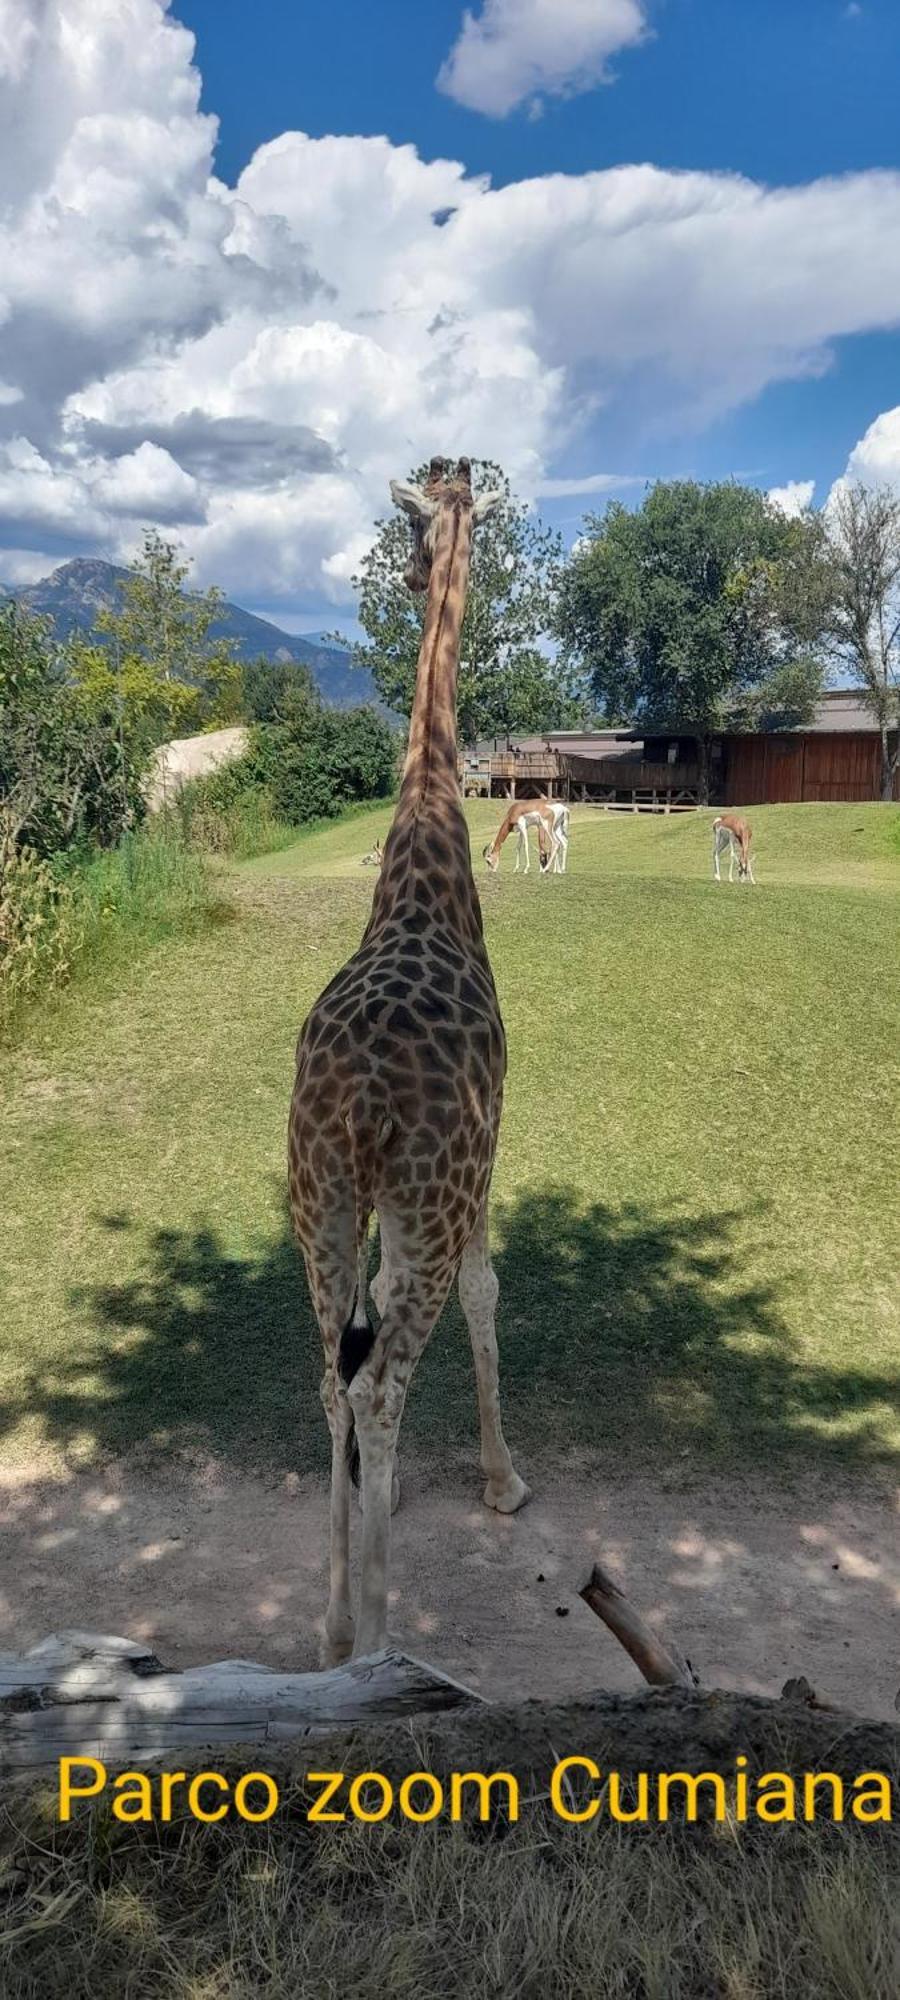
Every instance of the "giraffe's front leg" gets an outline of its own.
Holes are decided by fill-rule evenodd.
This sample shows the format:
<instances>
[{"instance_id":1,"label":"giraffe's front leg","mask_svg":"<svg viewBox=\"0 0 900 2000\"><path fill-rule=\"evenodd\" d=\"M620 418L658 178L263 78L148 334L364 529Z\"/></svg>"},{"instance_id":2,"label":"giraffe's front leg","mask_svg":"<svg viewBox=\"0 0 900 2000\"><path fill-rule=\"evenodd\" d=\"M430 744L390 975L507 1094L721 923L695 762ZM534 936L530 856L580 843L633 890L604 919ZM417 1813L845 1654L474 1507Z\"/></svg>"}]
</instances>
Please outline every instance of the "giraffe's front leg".
<instances>
[{"instance_id":1,"label":"giraffe's front leg","mask_svg":"<svg viewBox=\"0 0 900 2000\"><path fill-rule=\"evenodd\" d=\"M499 1367L494 1315L500 1287L490 1261L486 1221L484 1216L461 1259L458 1284L460 1302L471 1340L476 1373L481 1433L481 1460L487 1483L484 1490L485 1504L504 1513L516 1512L530 1498L530 1490L515 1470L502 1430L499 1399Z\"/></svg>"}]
</instances>

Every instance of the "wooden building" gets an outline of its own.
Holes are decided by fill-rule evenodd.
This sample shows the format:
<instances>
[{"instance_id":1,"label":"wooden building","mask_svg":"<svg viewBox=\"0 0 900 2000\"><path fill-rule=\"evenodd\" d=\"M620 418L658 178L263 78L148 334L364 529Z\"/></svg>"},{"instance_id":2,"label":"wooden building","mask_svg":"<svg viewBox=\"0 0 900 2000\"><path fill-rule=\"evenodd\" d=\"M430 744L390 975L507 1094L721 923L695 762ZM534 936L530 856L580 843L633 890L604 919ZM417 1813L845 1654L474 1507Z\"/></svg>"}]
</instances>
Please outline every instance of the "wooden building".
<instances>
[{"instance_id":1,"label":"wooden building","mask_svg":"<svg viewBox=\"0 0 900 2000\"><path fill-rule=\"evenodd\" d=\"M601 804L612 810L672 812L696 809L700 802L700 768L696 738L689 734L641 736L638 731L554 732L545 737L495 739L460 757L460 778L465 794L510 799L542 796ZM809 801L869 801L880 799L880 737L874 717L856 690L827 691L811 724L803 729L775 732L721 732L710 744L710 803L726 807ZM900 768L894 778L894 797L900 800Z\"/></svg>"}]
</instances>

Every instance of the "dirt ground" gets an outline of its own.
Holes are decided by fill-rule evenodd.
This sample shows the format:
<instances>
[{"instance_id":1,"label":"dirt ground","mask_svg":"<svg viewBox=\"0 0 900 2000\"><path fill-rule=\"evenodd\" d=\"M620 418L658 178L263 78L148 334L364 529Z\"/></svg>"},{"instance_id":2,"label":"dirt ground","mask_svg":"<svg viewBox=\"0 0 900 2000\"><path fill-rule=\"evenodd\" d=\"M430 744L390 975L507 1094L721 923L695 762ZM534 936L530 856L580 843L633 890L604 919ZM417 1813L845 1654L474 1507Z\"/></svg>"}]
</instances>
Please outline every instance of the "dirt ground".
<instances>
[{"instance_id":1,"label":"dirt ground","mask_svg":"<svg viewBox=\"0 0 900 2000\"><path fill-rule=\"evenodd\" d=\"M900 1499L827 1478L788 1493L752 1485L653 1483L627 1476L613 1484L574 1470L525 1465L535 1498L513 1519L487 1512L469 1462L434 1478L406 1460L401 1509L395 1518L391 1638L495 1701L534 1696L557 1701L598 1686L631 1691L639 1682L631 1663L576 1594L593 1560L609 1565L643 1612L678 1641L706 1685L776 1695L787 1677L804 1673L821 1695L859 1713L894 1720L900 1675ZM212 1466L156 1476L122 1465L54 1480L0 1478L0 1647L15 1652L66 1626L149 1641L166 1666L242 1657L300 1670L316 1666L326 1587L327 1497L324 1483L289 1478L277 1484Z\"/></svg>"}]
</instances>

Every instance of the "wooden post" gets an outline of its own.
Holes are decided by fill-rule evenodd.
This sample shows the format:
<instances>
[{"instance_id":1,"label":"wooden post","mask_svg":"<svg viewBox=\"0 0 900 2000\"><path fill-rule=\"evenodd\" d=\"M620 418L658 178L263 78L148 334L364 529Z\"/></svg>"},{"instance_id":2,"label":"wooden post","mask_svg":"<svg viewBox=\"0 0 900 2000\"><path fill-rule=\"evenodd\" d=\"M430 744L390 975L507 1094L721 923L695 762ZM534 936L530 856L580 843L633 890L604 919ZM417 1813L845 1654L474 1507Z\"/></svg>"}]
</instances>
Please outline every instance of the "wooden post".
<instances>
[{"instance_id":1,"label":"wooden post","mask_svg":"<svg viewBox=\"0 0 900 2000\"><path fill-rule=\"evenodd\" d=\"M646 1681L651 1685L695 1687L700 1684L690 1664L675 1646L661 1640L645 1622L615 1582L600 1565L595 1565L579 1594L628 1652Z\"/></svg>"}]
</instances>

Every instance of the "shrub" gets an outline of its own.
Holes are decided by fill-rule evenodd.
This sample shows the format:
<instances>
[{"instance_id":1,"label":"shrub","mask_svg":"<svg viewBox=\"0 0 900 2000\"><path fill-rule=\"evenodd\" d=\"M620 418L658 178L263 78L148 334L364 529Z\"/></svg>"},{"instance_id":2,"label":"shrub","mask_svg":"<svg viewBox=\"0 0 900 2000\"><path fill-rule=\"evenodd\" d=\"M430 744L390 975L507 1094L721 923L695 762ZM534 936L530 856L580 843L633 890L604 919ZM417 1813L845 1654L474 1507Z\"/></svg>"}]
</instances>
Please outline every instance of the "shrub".
<instances>
[{"instance_id":1,"label":"shrub","mask_svg":"<svg viewBox=\"0 0 900 2000\"><path fill-rule=\"evenodd\" d=\"M244 858L288 844L299 826L339 815L351 805L391 795L397 774L397 736L374 709L327 710L304 688L291 688L279 721L254 726L245 755L183 788L174 807L186 841L201 851Z\"/></svg>"},{"instance_id":2,"label":"shrub","mask_svg":"<svg viewBox=\"0 0 900 2000\"><path fill-rule=\"evenodd\" d=\"M396 782L398 754L397 734L372 707L347 710L321 710L311 723L306 713L296 720L288 714L283 721L258 728L255 754L265 771L277 815L296 824L340 813L348 803L390 796Z\"/></svg>"},{"instance_id":3,"label":"shrub","mask_svg":"<svg viewBox=\"0 0 900 2000\"><path fill-rule=\"evenodd\" d=\"M83 941L78 910L70 885L58 879L51 865L28 847L17 848L8 839L0 849L0 1032L7 1032L22 1004L42 990L58 986L66 980Z\"/></svg>"},{"instance_id":4,"label":"shrub","mask_svg":"<svg viewBox=\"0 0 900 2000\"><path fill-rule=\"evenodd\" d=\"M0 854L0 1034L9 1037L25 1003L66 984L71 977L138 943L146 945L202 927L212 917L213 905L208 877L201 858L190 850L175 826L158 824L124 837L117 847L86 860L70 856L49 861L8 841Z\"/></svg>"},{"instance_id":5,"label":"shrub","mask_svg":"<svg viewBox=\"0 0 900 2000\"><path fill-rule=\"evenodd\" d=\"M139 751L123 729L112 683L94 684L87 669L92 657L86 648L54 646L45 625L10 605L0 609L0 789L5 835L48 860L63 849L111 844L140 816L143 765Z\"/></svg>"}]
</instances>

